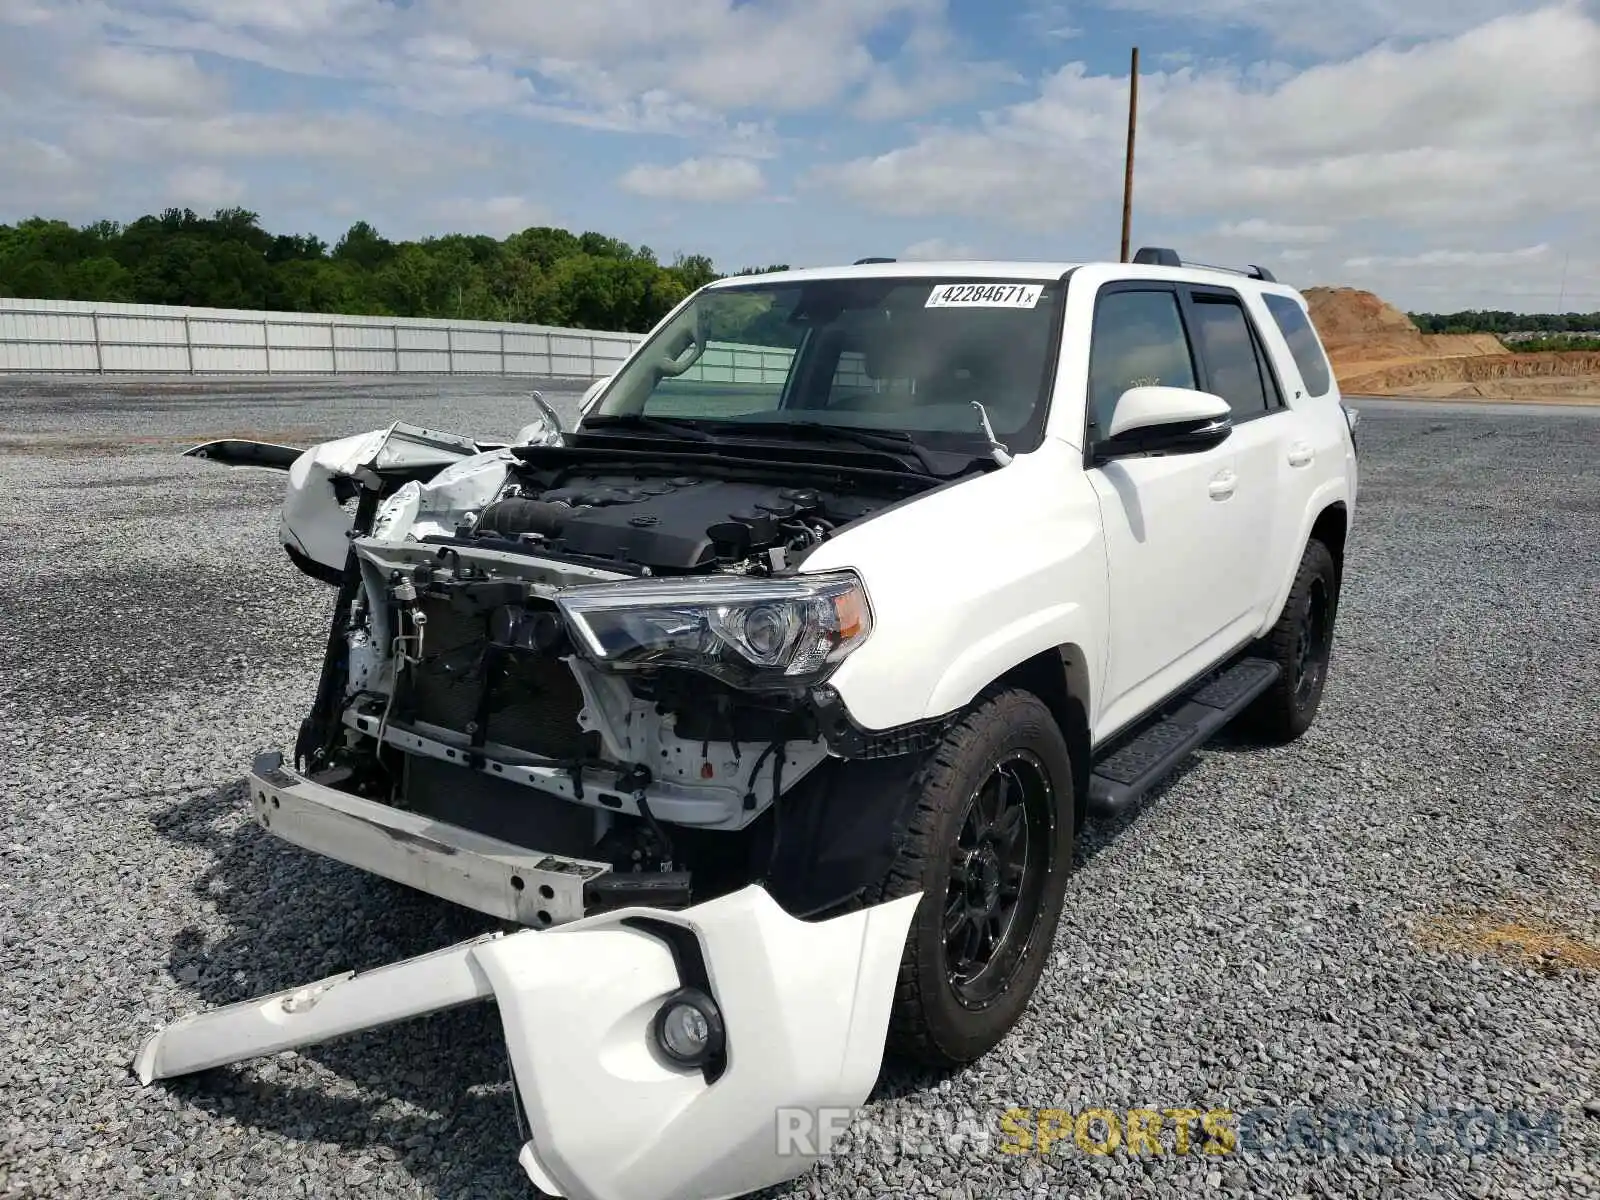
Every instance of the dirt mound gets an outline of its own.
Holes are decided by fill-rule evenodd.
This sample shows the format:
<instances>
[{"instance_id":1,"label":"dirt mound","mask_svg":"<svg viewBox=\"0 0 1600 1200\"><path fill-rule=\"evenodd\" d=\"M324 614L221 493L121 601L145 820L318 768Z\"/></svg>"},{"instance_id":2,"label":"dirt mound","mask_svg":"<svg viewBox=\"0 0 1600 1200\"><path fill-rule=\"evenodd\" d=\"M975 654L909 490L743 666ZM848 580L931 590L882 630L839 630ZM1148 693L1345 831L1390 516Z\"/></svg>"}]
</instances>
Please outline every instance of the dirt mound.
<instances>
[{"instance_id":1,"label":"dirt mound","mask_svg":"<svg viewBox=\"0 0 1600 1200\"><path fill-rule=\"evenodd\" d=\"M1303 291L1312 319L1324 341L1351 341L1389 336L1401 338L1421 338L1421 333L1407 315L1370 292L1347 287L1312 287Z\"/></svg>"},{"instance_id":2,"label":"dirt mound","mask_svg":"<svg viewBox=\"0 0 1600 1200\"><path fill-rule=\"evenodd\" d=\"M1423 336L1424 343L1430 351L1442 357L1504 355L1513 353L1499 338L1492 334L1438 334Z\"/></svg>"},{"instance_id":3,"label":"dirt mound","mask_svg":"<svg viewBox=\"0 0 1600 1200\"><path fill-rule=\"evenodd\" d=\"M1363 374L1341 375L1341 388L1356 393L1386 394L1422 385L1444 384L1489 385L1502 381L1525 380L1582 381L1600 377L1600 352L1552 352L1451 357L1389 365ZM1485 385L1472 394L1490 395L1496 389Z\"/></svg>"},{"instance_id":4,"label":"dirt mound","mask_svg":"<svg viewBox=\"0 0 1600 1200\"><path fill-rule=\"evenodd\" d=\"M1423 334L1405 313L1370 292L1348 287L1314 287L1303 290L1312 320L1324 344L1342 390L1349 394L1459 396L1550 397L1570 394L1575 398L1600 392L1600 355L1581 352L1515 354L1491 334Z\"/></svg>"}]
</instances>

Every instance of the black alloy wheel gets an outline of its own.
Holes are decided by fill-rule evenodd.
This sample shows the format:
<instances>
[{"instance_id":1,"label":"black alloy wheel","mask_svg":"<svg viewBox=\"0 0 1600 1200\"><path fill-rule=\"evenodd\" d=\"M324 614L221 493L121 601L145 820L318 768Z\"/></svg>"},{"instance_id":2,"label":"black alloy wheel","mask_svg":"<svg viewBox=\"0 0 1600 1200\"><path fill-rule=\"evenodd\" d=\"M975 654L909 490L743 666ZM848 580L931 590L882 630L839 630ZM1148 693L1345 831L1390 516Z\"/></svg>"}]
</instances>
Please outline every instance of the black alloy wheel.
<instances>
[{"instance_id":1,"label":"black alloy wheel","mask_svg":"<svg viewBox=\"0 0 1600 1200\"><path fill-rule=\"evenodd\" d=\"M944 909L946 978L964 1007L983 1008L1004 992L1015 972L1037 913L1050 865L1055 796L1042 762L1030 751L1017 748L1006 753L969 797L957 837L951 849L951 868Z\"/></svg>"},{"instance_id":2,"label":"black alloy wheel","mask_svg":"<svg viewBox=\"0 0 1600 1200\"><path fill-rule=\"evenodd\" d=\"M1298 625L1295 649L1293 685L1296 704L1303 707L1320 689L1328 666L1331 648L1330 598L1325 580L1315 576L1311 581Z\"/></svg>"}]
</instances>

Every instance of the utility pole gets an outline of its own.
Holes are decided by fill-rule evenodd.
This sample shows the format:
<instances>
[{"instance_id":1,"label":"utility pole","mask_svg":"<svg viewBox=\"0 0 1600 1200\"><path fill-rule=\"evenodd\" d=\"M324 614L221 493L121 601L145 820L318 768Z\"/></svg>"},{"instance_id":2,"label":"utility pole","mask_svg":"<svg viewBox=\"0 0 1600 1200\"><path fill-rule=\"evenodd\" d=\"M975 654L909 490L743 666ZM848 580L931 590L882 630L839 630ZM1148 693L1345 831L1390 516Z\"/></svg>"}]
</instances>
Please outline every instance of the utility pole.
<instances>
[{"instance_id":1,"label":"utility pole","mask_svg":"<svg viewBox=\"0 0 1600 1200\"><path fill-rule=\"evenodd\" d=\"M1121 262L1128 262L1130 253L1131 212L1133 181L1139 69L1139 50L1135 45L1132 49L1130 76L1130 86L1121 235Z\"/></svg>"}]
</instances>

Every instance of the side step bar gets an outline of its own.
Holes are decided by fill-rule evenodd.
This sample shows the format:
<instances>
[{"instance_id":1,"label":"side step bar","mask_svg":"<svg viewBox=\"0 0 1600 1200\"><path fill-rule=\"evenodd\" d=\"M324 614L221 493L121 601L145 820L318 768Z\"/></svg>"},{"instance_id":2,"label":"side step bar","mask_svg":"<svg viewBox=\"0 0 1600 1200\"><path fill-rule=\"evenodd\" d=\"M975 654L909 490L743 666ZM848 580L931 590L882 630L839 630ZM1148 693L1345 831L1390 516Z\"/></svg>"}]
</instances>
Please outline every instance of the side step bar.
<instances>
[{"instance_id":1,"label":"side step bar","mask_svg":"<svg viewBox=\"0 0 1600 1200\"><path fill-rule=\"evenodd\" d=\"M1152 789L1175 770L1185 758L1211 738L1277 681L1281 669L1270 660L1246 657L1176 701L1177 707L1151 724L1094 765L1088 789L1088 810L1095 817L1118 816L1140 802Z\"/></svg>"}]
</instances>

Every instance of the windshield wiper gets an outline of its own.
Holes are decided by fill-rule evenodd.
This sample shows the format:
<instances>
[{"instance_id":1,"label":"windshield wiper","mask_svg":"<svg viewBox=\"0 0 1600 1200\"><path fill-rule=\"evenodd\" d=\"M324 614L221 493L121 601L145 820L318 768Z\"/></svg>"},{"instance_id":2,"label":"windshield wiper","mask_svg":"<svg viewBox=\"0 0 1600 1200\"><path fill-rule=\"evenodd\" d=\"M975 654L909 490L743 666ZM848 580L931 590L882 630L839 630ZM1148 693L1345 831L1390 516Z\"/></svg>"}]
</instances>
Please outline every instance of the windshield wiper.
<instances>
[{"instance_id":1,"label":"windshield wiper","mask_svg":"<svg viewBox=\"0 0 1600 1200\"><path fill-rule=\"evenodd\" d=\"M715 441L714 437L687 418L656 417L638 413L601 415L590 417L582 421L580 431L586 428L607 428L616 427L641 429L683 439L698 441Z\"/></svg>"},{"instance_id":2,"label":"windshield wiper","mask_svg":"<svg viewBox=\"0 0 1600 1200\"><path fill-rule=\"evenodd\" d=\"M944 474L925 452L923 447L908 434L893 430L871 431L810 420L782 422L750 422L736 432L760 437L763 432L771 432L780 435L797 433L850 443L867 448L912 455L929 475L940 476Z\"/></svg>"}]
</instances>

